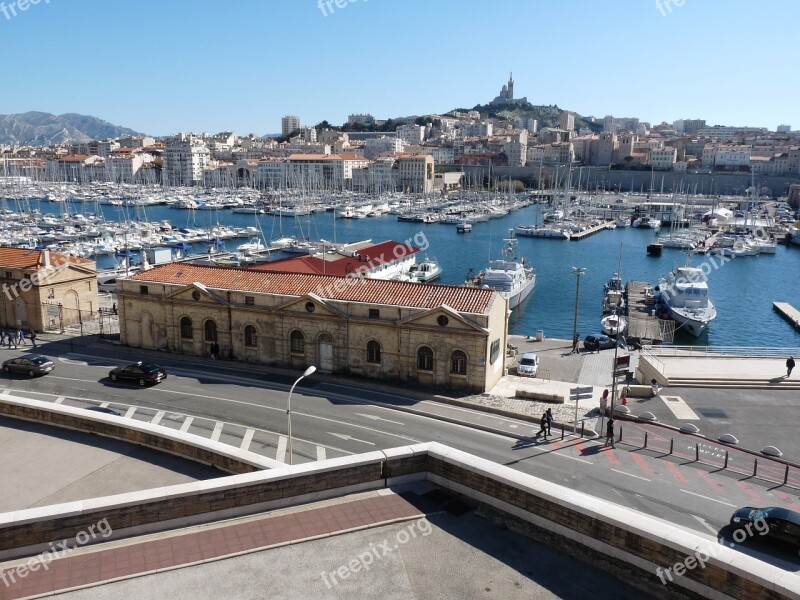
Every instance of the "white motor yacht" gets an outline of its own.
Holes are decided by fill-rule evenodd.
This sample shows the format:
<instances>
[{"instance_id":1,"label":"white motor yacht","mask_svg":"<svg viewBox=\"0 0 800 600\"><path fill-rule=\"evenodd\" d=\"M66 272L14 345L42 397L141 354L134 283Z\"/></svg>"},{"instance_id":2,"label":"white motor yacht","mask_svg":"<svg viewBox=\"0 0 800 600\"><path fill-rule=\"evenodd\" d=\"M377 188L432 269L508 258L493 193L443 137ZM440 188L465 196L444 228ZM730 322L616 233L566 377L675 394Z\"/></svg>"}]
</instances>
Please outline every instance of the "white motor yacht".
<instances>
[{"instance_id":1,"label":"white motor yacht","mask_svg":"<svg viewBox=\"0 0 800 600\"><path fill-rule=\"evenodd\" d=\"M489 266L468 284L491 288L497 291L508 300L509 310L514 309L534 290L536 275L534 269L526 266L524 257L517 261L516 254L516 244L518 240L511 238L504 240L504 246L501 259L490 261Z\"/></svg>"},{"instance_id":2,"label":"white motor yacht","mask_svg":"<svg viewBox=\"0 0 800 600\"><path fill-rule=\"evenodd\" d=\"M717 316L716 307L708 295L708 287L705 275L701 269L689 266L678 268L659 280L657 288L658 298L668 311L670 316L678 323L680 327L697 338Z\"/></svg>"}]
</instances>

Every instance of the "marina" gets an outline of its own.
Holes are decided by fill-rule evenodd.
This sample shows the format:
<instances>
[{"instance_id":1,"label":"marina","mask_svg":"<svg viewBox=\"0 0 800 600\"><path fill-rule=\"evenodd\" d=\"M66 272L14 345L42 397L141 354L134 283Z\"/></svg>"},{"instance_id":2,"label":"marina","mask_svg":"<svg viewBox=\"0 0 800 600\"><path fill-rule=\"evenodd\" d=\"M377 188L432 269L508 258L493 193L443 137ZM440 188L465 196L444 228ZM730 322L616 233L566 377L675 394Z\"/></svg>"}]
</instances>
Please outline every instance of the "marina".
<instances>
[{"instance_id":1,"label":"marina","mask_svg":"<svg viewBox=\"0 0 800 600\"><path fill-rule=\"evenodd\" d=\"M549 204L537 204L538 195L526 193L504 198L503 194L470 192L464 199L434 199L401 195L385 197L390 212L374 211L384 202L372 201L374 216L338 219L332 207L342 201L341 195L303 195L286 192L274 199L248 189L215 196L261 204L258 211L178 209L164 201L191 196L211 199L215 194L200 189L168 190L116 186L105 188L106 200L91 200L87 189L81 202L64 199L57 201L34 196L30 189L19 195L14 188L0 191L6 198L0 218L0 232L5 244L65 248L81 244L81 233L100 235L82 242L98 251L95 257L99 270L124 268L126 247L133 267L146 255L148 240L157 240L171 250L173 259L217 260L219 264L247 266L292 255L312 247L363 240L407 242L421 249L419 259L434 257L441 270L436 284L463 285L466 279L480 272L498 253L510 230L526 224L542 222L544 213L553 211ZM661 257L647 256L646 247L659 239L653 229L621 227L606 230L607 219L598 219L591 234L579 237L581 244L560 243L556 240L515 235L519 253L536 272L536 286L511 314L509 332L526 336L542 329L547 337L571 338L575 288L572 266L587 267L582 283L578 327L583 334L600 333L601 303L586 301L590 294L599 294L609 276L609 264L616 264L620 243L625 248L622 278L655 285L664 274L686 262L685 251L664 246ZM800 331L787 327L778 312L771 309L774 300L800 297L800 284L789 274L800 271L799 247L778 245L772 255L743 258L705 254L702 246L694 250L693 264L707 270L719 316L698 339L676 331L676 343L727 346L764 344L794 346L800 343ZM399 221L397 212L444 214L449 210L467 212L468 206L492 200L515 207L505 213L470 222L470 235L458 233L459 220ZM649 322L631 318L628 333L645 339L668 339ZM346 194L352 207L366 203L366 199ZM747 314L758 327L744 325L741 316ZM613 204L613 194L594 200ZM147 198L157 203L147 205L134 204ZM298 214L286 217L284 209Z\"/></svg>"}]
</instances>

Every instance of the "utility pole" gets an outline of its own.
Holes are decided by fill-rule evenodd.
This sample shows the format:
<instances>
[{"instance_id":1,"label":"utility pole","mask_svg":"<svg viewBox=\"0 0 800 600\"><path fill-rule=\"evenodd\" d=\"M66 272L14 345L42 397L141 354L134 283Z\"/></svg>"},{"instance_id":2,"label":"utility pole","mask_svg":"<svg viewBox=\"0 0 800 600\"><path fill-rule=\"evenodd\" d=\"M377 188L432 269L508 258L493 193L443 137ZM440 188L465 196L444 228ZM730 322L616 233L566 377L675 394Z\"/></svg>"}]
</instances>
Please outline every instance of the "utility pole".
<instances>
[{"instance_id":1,"label":"utility pole","mask_svg":"<svg viewBox=\"0 0 800 600\"><path fill-rule=\"evenodd\" d=\"M576 274L576 290L574 312L573 331L573 335L572 339L573 343L573 352L577 350L577 339L578 335L577 330L577 325L579 301L580 277L586 272L586 268L572 267L572 272Z\"/></svg>"}]
</instances>

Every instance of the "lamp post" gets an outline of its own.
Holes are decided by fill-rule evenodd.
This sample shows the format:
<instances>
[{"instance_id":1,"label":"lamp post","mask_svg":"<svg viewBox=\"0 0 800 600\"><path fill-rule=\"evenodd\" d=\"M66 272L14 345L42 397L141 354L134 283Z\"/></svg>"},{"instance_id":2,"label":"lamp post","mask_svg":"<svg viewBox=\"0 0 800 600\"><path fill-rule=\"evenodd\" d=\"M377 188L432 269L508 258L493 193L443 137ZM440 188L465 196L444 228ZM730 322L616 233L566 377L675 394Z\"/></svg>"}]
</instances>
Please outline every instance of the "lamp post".
<instances>
[{"instance_id":1,"label":"lamp post","mask_svg":"<svg viewBox=\"0 0 800 600\"><path fill-rule=\"evenodd\" d=\"M577 325L579 301L580 277L586 272L586 268L572 267L572 272L576 274L576 289L574 313L573 330L573 352L577 351Z\"/></svg>"},{"instance_id":2,"label":"lamp post","mask_svg":"<svg viewBox=\"0 0 800 600\"><path fill-rule=\"evenodd\" d=\"M308 367L305 371L294 383L291 387L288 396L287 407L288 429L288 448L289 464L293 465L292 442L291 410L291 400L293 391L296 385L304 378L311 375L316 371L316 367L312 365Z\"/></svg>"}]
</instances>

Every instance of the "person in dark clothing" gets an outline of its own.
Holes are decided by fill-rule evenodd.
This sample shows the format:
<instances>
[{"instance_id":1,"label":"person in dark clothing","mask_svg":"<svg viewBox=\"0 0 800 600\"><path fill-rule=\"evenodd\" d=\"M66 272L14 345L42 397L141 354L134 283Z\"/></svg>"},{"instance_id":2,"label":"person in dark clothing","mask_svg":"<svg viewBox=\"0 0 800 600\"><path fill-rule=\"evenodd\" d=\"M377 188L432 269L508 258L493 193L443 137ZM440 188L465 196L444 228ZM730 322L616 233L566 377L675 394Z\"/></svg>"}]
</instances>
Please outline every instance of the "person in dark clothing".
<instances>
[{"instance_id":1,"label":"person in dark clothing","mask_svg":"<svg viewBox=\"0 0 800 600\"><path fill-rule=\"evenodd\" d=\"M544 438L547 439L547 413L543 413L543 414L540 420L540 430L537 434L537 438L540 434L544 434Z\"/></svg>"},{"instance_id":2,"label":"person in dark clothing","mask_svg":"<svg viewBox=\"0 0 800 600\"><path fill-rule=\"evenodd\" d=\"M794 360L791 356L787 359L786 363L787 371L787 378L791 376L791 373L795 365L795 361Z\"/></svg>"},{"instance_id":3,"label":"person in dark clothing","mask_svg":"<svg viewBox=\"0 0 800 600\"><path fill-rule=\"evenodd\" d=\"M37 336L35 331L31 329L29 337L31 341L33 347L36 348L36 340Z\"/></svg>"},{"instance_id":4,"label":"person in dark clothing","mask_svg":"<svg viewBox=\"0 0 800 600\"><path fill-rule=\"evenodd\" d=\"M546 414L547 428L547 435L552 435L551 432L551 427L554 419L553 418L552 409L548 408L545 414Z\"/></svg>"},{"instance_id":5,"label":"person in dark clothing","mask_svg":"<svg viewBox=\"0 0 800 600\"><path fill-rule=\"evenodd\" d=\"M210 348L210 354L212 359L217 360L219 359L219 354L220 348L217 342L213 342Z\"/></svg>"},{"instance_id":6,"label":"person in dark clothing","mask_svg":"<svg viewBox=\"0 0 800 600\"><path fill-rule=\"evenodd\" d=\"M614 419L609 418L606 429L606 437L604 447L608 446L610 442L611 448L615 448L614 435Z\"/></svg>"},{"instance_id":7,"label":"person in dark clothing","mask_svg":"<svg viewBox=\"0 0 800 600\"><path fill-rule=\"evenodd\" d=\"M576 333L573 339L573 344L572 353L579 353L578 345L579 343L580 337L580 333Z\"/></svg>"},{"instance_id":8,"label":"person in dark clothing","mask_svg":"<svg viewBox=\"0 0 800 600\"><path fill-rule=\"evenodd\" d=\"M0 329L0 346L5 346L6 336L5 331Z\"/></svg>"}]
</instances>

